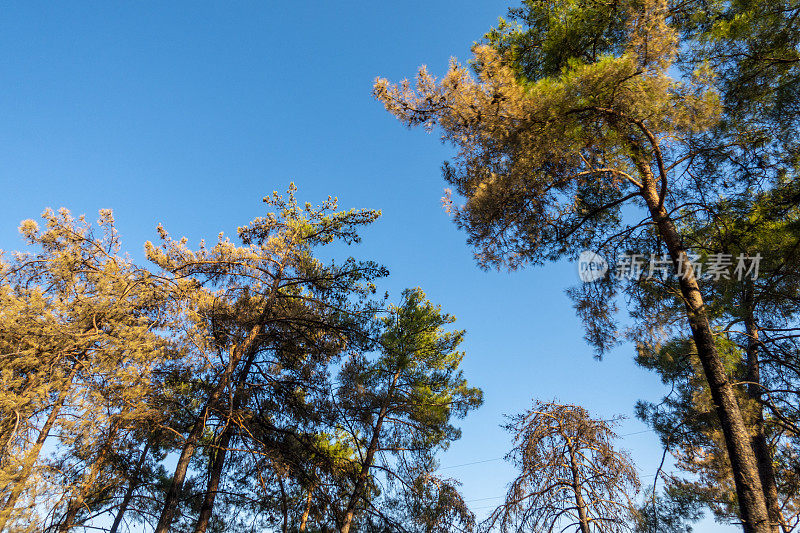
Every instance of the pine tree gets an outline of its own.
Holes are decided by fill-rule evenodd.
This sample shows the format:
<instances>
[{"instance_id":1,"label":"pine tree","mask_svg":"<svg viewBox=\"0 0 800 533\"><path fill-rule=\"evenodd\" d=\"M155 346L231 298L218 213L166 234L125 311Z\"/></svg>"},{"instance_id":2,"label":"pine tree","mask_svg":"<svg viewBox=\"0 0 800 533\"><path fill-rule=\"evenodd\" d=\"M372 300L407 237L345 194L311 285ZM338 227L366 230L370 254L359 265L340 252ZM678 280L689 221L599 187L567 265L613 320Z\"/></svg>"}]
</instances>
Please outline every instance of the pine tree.
<instances>
[{"instance_id":1,"label":"pine tree","mask_svg":"<svg viewBox=\"0 0 800 533\"><path fill-rule=\"evenodd\" d=\"M387 477L386 482L398 485L402 493L414 495L414 488L433 481L421 481L431 476L435 451L444 449L461 435L450 419L463 417L482 402L481 390L469 387L458 367L465 355L457 350L465 332L444 330L454 319L429 302L420 289L404 291L401 304L391 308L384 319L378 355L354 354L343 368L338 389L337 407L343 414L343 427L349 432L353 447L358 450L357 472L342 509L342 518L339 530L343 533L350 531L358 512L368 516L374 512L368 497L371 486L378 482L377 470ZM457 497L450 502L452 507L462 505ZM472 519L461 515L467 523ZM391 518L382 514L384 521ZM388 457L394 457L390 464Z\"/></svg>"},{"instance_id":2,"label":"pine tree","mask_svg":"<svg viewBox=\"0 0 800 533\"><path fill-rule=\"evenodd\" d=\"M765 194L754 194L748 199L722 201L711 205L708 212L683 219L683 234L708 265L716 257L760 256L757 278L707 272L703 292L717 329L718 350L724 354L729 375L742 385L737 392L745 417L764 489L771 521L786 531L790 530L797 511L796 462L792 458L797 436L798 397L795 392L799 378L792 362L797 355L798 309L797 286L798 238L797 205L790 200L794 194L793 187L782 187ZM664 323L654 325L673 332L667 341L647 342L645 334L640 337L638 362L644 367L656 370L674 391L658 406L641 402L640 414L653 424L685 469L700 476L701 482L677 481L672 484L701 495L719 519L730 520L736 516L736 497L730 486L730 465L725 456L718 424L712 414L707 388L699 377L696 349L680 330L674 331ZM642 284L639 306L658 316L668 316L679 306L672 283Z\"/></svg>"},{"instance_id":3,"label":"pine tree","mask_svg":"<svg viewBox=\"0 0 800 533\"><path fill-rule=\"evenodd\" d=\"M293 185L286 197L276 194L264 200L275 211L239 229L239 245L221 235L214 246L191 250L185 239L175 241L160 227L161 247L146 243L146 254L158 270L141 269L123 254L110 210L101 212L100 235L81 217L75 220L66 210L44 213L45 229L27 220L20 229L36 251L0 262L0 374L5 390L0 399L0 529L67 532L77 528L108 527L114 533L135 521L162 531L272 530L311 531L341 524L349 511L341 502L353 500L387 518L413 508L418 531L443 531L447 519L472 520L452 481L431 476L434 449L445 447L459 432L448 422L480 404L480 392L467 386L457 368L463 355L455 350L463 334L439 331L452 320L423 300L421 291L406 293L405 307L383 311L385 298L376 297L376 281L388 272L375 262L352 259L324 262L315 256L321 246L359 243L359 230L379 217L377 211L340 211L332 197L319 206L296 203ZM417 487L400 501L385 498L361 456L365 443L350 430L360 414L341 410L341 376L333 374L343 361L369 361L377 353L384 354L375 365L391 363L418 388L403 392L395 389L385 403L396 409L383 424L387 429L403 421L420 426L405 433L415 450L395 450L407 466L394 479ZM419 350L400 352L400 337L415 342ZM377 429L382 446L390 437Z\"/></svg>"},{"instance_id":4,"label":"pine tree","mask_svg":"<svg viewBox=\"0 0 800 533\"><path fill-rule=\"evenodd\" d=\"M594 420L585 409L577 406L538 402L523 414L514 416L505 428L513 434L514 442L513 449L507 456L521 472L512 482L504 503L493 512L481 526L488 532L497 525L503 531L549 531L573 529L582 533L631 531L635 509L633 500L639 489L639 481L635 467L627 454L614 449L612 442L617 437L612 428L615 421Z\"/></svg>"},{"instance_id":5,"label":"pine tree","mask_svg":"<svg viewBox=\"0 0 800 533\"><path fill-rule=\"evenodd\" d=\"M2 452L0 530L13 523L23 531L36 526L41 496L69 501L62 530L68 529L80 511L94 512L97 497L115 489L118 478L109 468L112 450L117 448L119 433L151 415L151 407L138 401L149 386L152 368L169 355L168 342L158 333L164 322L160 313L163 296L158 284L149 273L137 268L120 253L120 246L111 211L101 211L98 226L103 233L99 237L83 218L75 219L65 210L43 213L45 228L41 230L33 220L22 223L21 232L36 252L16 255L13 261L4 265L1 292L5 304L0 314L3 357L0 361L4 391L2 395L2 423L5 445ZM54 436L61 451L43 465L39 455L47 439ZM50 509L58 521L58 509Z\"/></svg>"},{"instance_id":6,"label":"pine tree","mask_svg":"<svg viewBox=\"0 0 800 533\"><path fill-rule=\"evenodd\" d=\"M796 149L782 134L796 131L794 114L779 120L774 112L790 103L797 86L796 7L773 8L771 3L701 3L564 1L548 2L529 0L474 48L473 75L455 62L445 77L438 81L422 68L413 89L407 80L396 87L379 78L373 91L389 110L408 126L440 127L445 140L457 146L456 162L445 164L444 177L466 201L463 206L454 205L449 195L444 199L459 225L467 231L480 265L518 267L566 257L574 259L584 249L612 257L648 240L667 252L675 269L687 273L678 280L685 324L689 326L722 432L736 488L738 507L746 531L772 532L764 488L736 390L718 352L706 302L678 224L682 207L689 211L717 193L732 196L752 194L755 187L770 188L783 179L795 179ZM578 312L587 324L587 336L601 353L616 342L613 297L620 286L609 279L574 290ZM755 72L763 76L749 99L736 92L740 84Z\"/></svg>"},{"instance_id":7,"label":"pine tree","mask_svg":"<svg viewBox=\"0 0 800 533\"><path fill-rule=\"evenodd\" d=\"M187 329L194 337L187 343L198 348L211 364L205 371L205 399L186 435L155 532L166 533L174 521L191 461L209 424L219 421L218 435L213 439L207 487L195 529L198 533L207 529L232 440L245 437L250 423L279 425L313 404L315 380L324 379L326 366L349 344L357 345L369 336L365 328L376 311L369 299L374 292L373 279L386 275L386 270L374 263L348 260L340 264L326 265L312 256L314 248L339 241L348 244L359 241L358 230L378 217L377 211L336 211L336 201L330 198L319 207L297 204L292 185L286 198L276 193L264 201L277 210L239 229L240 247L221 236L213 247L191 251L184 240L174 242L162 228L162 248L147 244L148 255L183 292L194 325Z\"/></svg>"}]
</instances>

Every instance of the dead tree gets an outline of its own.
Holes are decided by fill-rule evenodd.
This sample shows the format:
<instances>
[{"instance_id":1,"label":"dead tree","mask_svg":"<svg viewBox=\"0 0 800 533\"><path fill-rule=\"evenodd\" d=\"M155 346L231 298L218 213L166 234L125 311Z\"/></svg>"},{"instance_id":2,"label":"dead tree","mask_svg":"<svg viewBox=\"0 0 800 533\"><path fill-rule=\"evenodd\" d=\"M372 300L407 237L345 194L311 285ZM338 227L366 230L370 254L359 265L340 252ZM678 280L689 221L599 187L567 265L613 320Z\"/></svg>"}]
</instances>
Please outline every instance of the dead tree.
<instances>
[{"instance_id":1,"label":"dead tree","mask_svg":"<svg viewBox=\"0 0 800 533\"><path fill-rule=\"evenodd\" d=\"M504 503L493 512L483 524L483 529L488 531L498 527L503 531L524 532L579 531L583 533L601 532L606 533L630 531L634 507L632 500L640 486L636 471L627 453L614 450L612 442L616 436L612 429L615 421L593 420L586 410L577 406L537 402L531 410L511 418L505 428L514 434L514 447L506 457L520 470L519 476L511 483Z\"/></svg>"}]
</instances>

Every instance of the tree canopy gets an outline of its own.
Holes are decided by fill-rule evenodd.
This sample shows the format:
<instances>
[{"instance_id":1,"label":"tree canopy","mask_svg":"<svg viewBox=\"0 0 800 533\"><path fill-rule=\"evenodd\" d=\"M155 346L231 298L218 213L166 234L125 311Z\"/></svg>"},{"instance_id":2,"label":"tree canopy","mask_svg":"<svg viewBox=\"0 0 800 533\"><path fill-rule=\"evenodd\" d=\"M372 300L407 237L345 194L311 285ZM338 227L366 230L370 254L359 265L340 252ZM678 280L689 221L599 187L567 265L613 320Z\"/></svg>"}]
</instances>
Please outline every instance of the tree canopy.
<instances>
[{"instance_id":1,"label":"tree canopy","mask_svg":"<svg viewBox=\"0 0 800 533\"><path fill-rule=\"evenodd\" d=\"M747 531L770 531L782 526L766 454L751 442L752 425L720 339L725 330L698 258L710 248L730 254L736 248L717 243L704 249L691 239L699 231L707 231L709 241L734 206L746 213L756 200L796 198L796 113L791 113L798 61L797 5L767 2L571 1L530 0L515 8L474 47L471 68L452 62L446 75L438 80L422 67L414 84L406 80L394 85L378 77L373 93L404 125L436 128L457 150L453 161L444 164L444 178L454 188L445 205L466 233L479 265L515 268L564 258L575 259L584 249L612 259L627 253L667 257L678 277L659 294L672 294L678 305L661 307L649 286L659 282L637 275L630 284L612 275L572 289L578 313L587 325L587 338L601 354L621 340L614 316L617 293L626 292L637 326L629 330L628 339L659 347L677 330L692 344L722 438L716 448L725 451L736 496L736 513ZM790 238L789 245L773 247L774 263L791 262L798 237L777 230L792 214L789 201L770 238ZM755 402L765 402L763 386L756 378L751 396ZM792 317L786 315L781 328L793 329ZM750 357L757 358L758 343Z\"/></svg>"},{"instance_id":2,"label":"tree canopy","mask_svg":"<svg viewBox=\"0 0 800 533\"><path fill-rule=\"evenodd\" d=\"M276 193L264 200L271 211L238 230L240 245L220 235L215 245L191 249L186 239L175 240L160 226L161 245L145 245L151 268L137 266L123 254L111 211L101 211L96 231L83 217L75 219L65 210L44 213L45 229L28 220L19 228L35 252L17 254L2 264L0 360L3 384L0 528L16 531L66 530L109 526L113 532L133 521L164 531L252 531L253 527L287 531L386 525L409 531L443 531L454 517L468 526L475 521L458 493L456 482L436 476L436 455L461 435L453 422L481 404L481 390L468 385L459 368L464 353L457 350L465 332L447 330L454 319L429 302L420 289L405 291L401 305L387 307L385 298L376 297L377 282L389 273L377 263L350 258L327 263L315 257L315 249L336 242L359 243L359 229L378 218L378 211L339 210L333 197L318 206L297 203L293 185L285 196Z\"/></svg>"}]
</instances>

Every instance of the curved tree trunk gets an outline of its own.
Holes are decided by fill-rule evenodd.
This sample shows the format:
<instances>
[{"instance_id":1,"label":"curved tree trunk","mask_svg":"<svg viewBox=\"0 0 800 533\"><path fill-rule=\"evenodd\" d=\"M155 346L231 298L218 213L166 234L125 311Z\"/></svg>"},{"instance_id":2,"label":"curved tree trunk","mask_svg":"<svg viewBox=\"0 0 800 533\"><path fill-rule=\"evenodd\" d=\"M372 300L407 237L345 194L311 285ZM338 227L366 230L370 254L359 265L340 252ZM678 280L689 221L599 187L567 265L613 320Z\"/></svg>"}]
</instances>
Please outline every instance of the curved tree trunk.
<instances>
[{"instance_id":1,"label":"curved tree trunk","mask_svg":"<svg viewBox=\"0 0 800 533\"><path fill-rule=\"evenodd\" d=\"M306 505L303 513L301 519L299 526L299 532L303 532L306 531L307 525L310 515L314 487L313 486L308 490L306 500Z\"/></svg>"},{"instance_id":2,"label":"curved tree trunk","mask_svg":"<svg viewBox=\"0 0 800 533\"><path fill-rule=\"evenodd\" d=\"M217 405L229 383L235 369L238 364L245 355L249 359L255 354L257 337L264 331L263 321L252 328L243 344L235 347L227 366L217 385L213 390L191 430L182 449L169 490L166 497L161 516L154 533L168 533L175 516L178 503L190 462L206 424L211 408Z\"/></svg>"},{"instance_id":3,"label":"curved tree trunk","mask_svg":"<svg viewBox=\"0 0 800 533\"><path fill-rule=\"evenodd\" d=\"M58 528L58 533L65 533L69 531L74 525L74 521L80 508L80 506L75 500L71 500L64 518Z\"/></svg>"},{"instance_id":4,"label":"curved tree trunk","mask_svg":"<svg viewBox=\"0 0 800 533\"><path fill-rule=\"evenodd\" d=\"M78 364L75 362L56 400L30 451L26 454L23 465L12 486L10 494L0 511L0 532L4 530L7 523L19 498L23 492L27 481L37 461L43 445L58 417L62 407L72 387L72 382L77 372Z\"/></svg>"},{"instance_id":5,"label":"curved tree trunk","mask_svg":"<svg viewBox=\"0 0 800 533\"><path fill-rule=\"evenodd\" d=\"M355 486L348 500L348 503L344 511L344 517L342 525L340 529L340 533L349 533L355 514L355 510L365 488L374 459L375 454L379 447L382 425L388 409L388 405L394 392L398 380L400 375L399 369L393 376L391 383L387 392L387 396L381 408L375 424L368 449L357 478Z\"/></svg>"},{"instance_id":6,"label":"curved tree trunk","mask_svg":"<svg viewBox=\"0 0 800 533\"><path fill-rule=\"evenodd\" d=\"M80 509L85 506L85 502L89 490L95 483L97 479L109 453L112 449L119 427L119 421L114 421L109 429L109 433L99 451L97 456L83 477L78 488L78 493L68 500L67 511L58 529L58 533L67 533L75 524L75 520Z\"/></svg>"},{"instance_id":7,"label":"curved tree trunk","mask_svg":"<svg viewBox=\"0 0 800 533\"><path fill-rule=\"evenodd\" d=\"M581 533L590 533L589 520L587 513L587 507L583 498L582 489L582 484L580 478L580 470L578 465L572 440L564 434L567 443L570 460L570 468L572 475L572 487L574 494L579 521L579 524Z\"/></svg>"},{"instance_id":8,"label":"curved tree trunk","mask_svg":"<svg viewBox=\"0 0 800 533\"><path fill-rule=\"evenodd\" d=\"M239 378L236 388L226 424L217 442L214 457L210 465L208 482L204 498L194 532L199 533L204 533L207 529L211 518L216 497L229 446L234 432L234 423L232 418L240 406L244 395L244 388L255 358L255 353L251 351Z\"/></svg>"},{"instance_id":9,"label":"curved tree trunk","mask_svg":"<svg viewBox=\"0 0 800 533\"><path fill-rule=\"evenodd\" d=\"M278 481L281 494L281 503L282 523L282 527L281 529L282 533L288 533L289 525L289 512L288 507L287 496L283 480L283 475L280 471L277 476Z\"/></svg>"},{"instance_id":10,"label":"curved tree trunk","mask_svg":"<svg viewBox=\"0 0 800 533\"><path fill-rule=\"evenodd\" d=\"M743 526L745 533L772 533L769 517L757 462L735 393L716 348L714 336L709 323L705 306L694 271L675 226L660 197L652 171L646 161L639 161L638 167L643 179L642 196L647 205L660 237L664 241L674 265L686 274L679 276L679 283L694 341L724 436L728 455L732 468Z\"/></svg>"},{"instance_id":11,"label":"curved tree trunk","mask_svg":"<svg viewBox=\"0 0 800 533\"><path fill-rule=\"evenodd\" d=\"M188 471L189 464L203 432L212 406L216 404L222 396L223 391L228 385L229 379L238 360L232 355L225 371L203 407L189 434L186 439L176 466L170 486L166 495L159 521L155 529L155 533L168 533L174 520L186 475Z\"/></svg>"},{"instance_id":12,"label":"curved tree trunk","mask_svg":"<svg viewBox=\"0 0 800 533\"><path fill-rule=\"evenodd\" d=\"M194 531L194 533L205 533L209 525L213 510L215 500L219 487L220 480L226 457L227 451L233 434L232 423L233 422L229 421L219 438L215 446L216 448L213 459L210 465L208 482L203 502Z\"/></svg>"},{"instance_id":13,"label":"curved tree trunk","mask_svg":"<svg viewBox=\"0 0 800 533\"><path fill-rule=\"evenodd\" d=\"M232 348L230 359L192 428L184 444L169 488L165 500L159 520L154 533L168 533L174 519L190 462L206 424L210 411L220 400L241 360L248 359L253 356L258 346L257 341L259 336L263 333L267 319L277 297L283 273L281 265L271 285L269 294L257 323L250 329L243 343ZM286 260L285 255L282 261Z\"/></svg>"}]
</instances>

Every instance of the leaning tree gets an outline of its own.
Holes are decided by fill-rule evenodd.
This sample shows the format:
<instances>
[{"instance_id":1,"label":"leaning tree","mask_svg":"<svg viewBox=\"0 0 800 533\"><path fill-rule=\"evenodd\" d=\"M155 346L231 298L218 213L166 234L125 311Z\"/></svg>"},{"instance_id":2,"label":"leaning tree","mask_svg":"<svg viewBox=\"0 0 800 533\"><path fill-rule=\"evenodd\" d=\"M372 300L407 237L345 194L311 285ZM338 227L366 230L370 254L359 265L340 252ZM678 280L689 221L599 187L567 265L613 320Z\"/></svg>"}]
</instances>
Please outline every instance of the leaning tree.
<instances>
[{"instance_id":1,"label":"leaning tree","mask_svg":"<svg viewBox=\"0 0 800 533\"><path fill-rule=\"evenodd\" d=\"M791 137L798 123L791 112L798 62L796 21L797 8L761 3L725 3L645 1L553 1L528 0L473 48L472 71L454 62L440 81L421 68L414 87L408 80L396 85L378 78L373 94L406 125L440 129L444 139L458 148L454 162L444 164L444 176L465 203L458 206L449 190L444 200L459 226L466 230L480 265L516 267L565 258L575 259L581 250L592 250L608 257L631 251L662 251L677 271L684 329L689 329L722 432L745 531L766 532L777 526L769 513L756 459L734 385L718 352L703 289L678 222L720 195L746 197L794 178L797 151ZM589 327L588 336L601 353L617 341L613 297L621 285L609 277L574 291L578 311ZM747 95L736 91L748 82Z\"/></svg>"}]
</instances>

